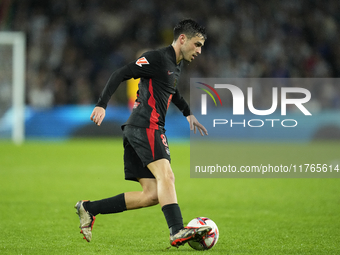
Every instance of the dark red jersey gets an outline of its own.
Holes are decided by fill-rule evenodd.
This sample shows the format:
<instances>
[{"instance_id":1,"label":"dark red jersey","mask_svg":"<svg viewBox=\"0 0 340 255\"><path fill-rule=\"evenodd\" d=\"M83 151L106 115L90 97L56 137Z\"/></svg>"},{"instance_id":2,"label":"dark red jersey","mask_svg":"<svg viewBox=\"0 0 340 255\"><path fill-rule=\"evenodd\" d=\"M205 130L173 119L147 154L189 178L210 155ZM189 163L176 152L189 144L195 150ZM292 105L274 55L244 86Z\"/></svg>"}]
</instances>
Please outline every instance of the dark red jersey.
<instances>
[{"instance_id":1,"label":"dark red jersey","mask_svg":"<svg viewBox=\"0 0 340 255\"><path fill-rule=\"evenodd\" d=\"M175 51L171 45L157 50L147 52L135 61L130 63L114 72L111 76L101 95L97 105L105 108L112 95L122 81L132 78L140 78L139 87L137 94L137 98L132 112L125 124L148 128L156 129L163 128L165 124L165 118L170 102L173 102L180 110L184 116L188 116L190 112L189 106L178 91L177 86L183 64L183 60L177 65Z\"/></svg>"}]
</instances>

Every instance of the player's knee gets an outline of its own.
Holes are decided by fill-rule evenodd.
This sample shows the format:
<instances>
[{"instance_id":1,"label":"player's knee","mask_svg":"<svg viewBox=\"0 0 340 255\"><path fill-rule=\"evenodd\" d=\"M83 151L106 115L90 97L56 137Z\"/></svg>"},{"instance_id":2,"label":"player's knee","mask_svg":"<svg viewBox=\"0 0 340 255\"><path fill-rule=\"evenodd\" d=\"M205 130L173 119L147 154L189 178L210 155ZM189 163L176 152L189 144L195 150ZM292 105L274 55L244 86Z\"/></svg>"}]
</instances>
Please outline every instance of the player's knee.
<instances>
[{"instance_id":1,"label":"player's knee","mask_svg":"<svg viewBox=\"0 0 340 255\"><path fill-rule=\"evenodd\" d=\"M149 192L151 193L147 193L145 197L146 198L145 200L145 204L146 206L150 206L157 205L159 203L158 198L157 192Z\"/></svg>"},{"instance_id":2,"label":"player's knee","mask_svg":"<svg viewBox=\"0 0 340 255\"><path fill-rule=\"evenodd\" d=\"M164 172L156 177L157 181L160 182L160 181L164 183L174 184L175 180L175 178L174 174L171 169L167 170L164 170Z\"/></svg>"},{"instance_id":3,"label":"player's knee","mask_svg":"<svg viewBox=\"0 0 340 255\"><path fill-rule=\"evenodd\" d=\"M151 194L149 197L149 202L151 206L153 205L157 205L159 203L157 194Z\"/></svg>"},{"instance_id":4,"label":"player's knee","mask_svg":"<svg viewBox=\"0 0 340 255\"><path fill-rule=\"evenodd\" d=\"M172 182L176 181L175 180L174 174L171 168L169 167L170 168L165 168L164 171L164 179L168 180Z\"/></svg>"},{"instance_id":5,"label":"player's knee","mask_svg":"<svg viewBox=\"0 0 340 255\"><path fill-rule=\"evenodd\" d=\"M168 161L164 159L162 160L156 161L147 166L149 167L149 168L154 175L158 183L159 182L174 183L175 181L174 173L173 172Z\"/></svg>"},{"instance_id":6,"label":"player's knee","mask_svg":"<svg viewBox=\"0 0 340 255\"><path fill-rule=\"evenodd\" d=\"M170 181L168 182L175 183L175 178L174 173L170 170L167 176L167 179Z\"/></svg>"}]
</instances>

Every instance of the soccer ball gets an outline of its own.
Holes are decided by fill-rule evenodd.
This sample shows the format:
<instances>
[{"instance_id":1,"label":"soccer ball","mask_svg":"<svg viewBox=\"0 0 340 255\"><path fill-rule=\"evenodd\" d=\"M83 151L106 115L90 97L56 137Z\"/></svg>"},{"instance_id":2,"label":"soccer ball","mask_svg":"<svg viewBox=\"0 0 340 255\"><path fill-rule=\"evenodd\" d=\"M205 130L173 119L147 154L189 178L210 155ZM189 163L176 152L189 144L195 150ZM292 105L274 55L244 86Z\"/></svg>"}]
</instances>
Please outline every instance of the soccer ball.
<instances>
[{"instance_id":1,"label":"soccer ball","mask_svg":"<svg viewBox=\"0 0 340 255\"><path fill-rule=\"evenodd\" d=\"M200 240L196 241L189 241L188 243L193 249L198 250L206 250L210 249L217 243L219 236L219 231L217 225L210 219L206 217L197 217L189 222L187 226L192 227L202 227L200 226L206 225L212 227L212 230L204 237Z\"/></svg>"}]
</instances>

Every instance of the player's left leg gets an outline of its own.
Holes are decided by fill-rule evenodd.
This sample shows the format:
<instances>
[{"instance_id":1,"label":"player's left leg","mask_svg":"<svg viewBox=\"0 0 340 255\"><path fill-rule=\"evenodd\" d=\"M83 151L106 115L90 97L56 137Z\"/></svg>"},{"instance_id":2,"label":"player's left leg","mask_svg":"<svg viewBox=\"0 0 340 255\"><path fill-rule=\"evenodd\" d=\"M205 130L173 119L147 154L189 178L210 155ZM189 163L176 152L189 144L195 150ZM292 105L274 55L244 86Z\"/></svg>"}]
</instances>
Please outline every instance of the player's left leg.
<instances>
[{"instance_id":1,"label":"player's left leg","mask_svg":"<svg viewBox=\"0 0 340 255\"><path fill-rule=\"evenodd\" d=\"M172 170L170 164L169 160L168 160L164 158L152 162L149 164L147 166L156 178L156 184L158 196L158 199L161 207L162 207L168 204L177 204L177 198L175 188L175 178Z\"/></svg>"},{"instance_id":2,"label":"player's left leg","mask_svg":"<svg viewBox=\"0 0 340 255\"><path fill-rule=\"evenodd\" d=\"M155 177L157 182L157 187L158 199L167 222L170 232L170 244L177 247L184 244L190 240L199 239L207 234L211 230L211 226L204 226L197 228L188 227L184 227L180 208L177 202L177 198L175 188L175 179L170 164L168 160L163 158L148 164L148 167Z\"/></svg>"}]
</instances>

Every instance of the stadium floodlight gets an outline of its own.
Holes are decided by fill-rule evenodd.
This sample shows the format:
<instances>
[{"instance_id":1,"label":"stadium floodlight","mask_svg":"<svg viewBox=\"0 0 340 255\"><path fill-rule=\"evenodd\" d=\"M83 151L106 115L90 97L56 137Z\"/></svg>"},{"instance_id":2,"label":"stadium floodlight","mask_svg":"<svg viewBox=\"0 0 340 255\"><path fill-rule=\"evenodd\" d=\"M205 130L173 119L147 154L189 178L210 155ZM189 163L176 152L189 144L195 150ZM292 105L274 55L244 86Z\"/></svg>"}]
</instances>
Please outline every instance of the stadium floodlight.
<instances>
[{"instance_id":1,"label":"stadium floodlight","mask_svg":"<svg viewBox=\"0 0 340 255\"><path fill-rule=\"evenodd\" d=\"M25 108L25 71L26 53L25 55L26 47L26 38L24 32L0 32L0 46L11 46L12 50L12 54L6 54L12 57L8 59L1 58L1 62L6 61L12 62L12 66L11 70L12 76L11 82L12 86L12 101L11 103L13 111L12 128L12 139L15 144L23 144L25 137L25 118L24 114ZM1 69L0 72L4 72Z\"/></svg>"}]
</instances>

